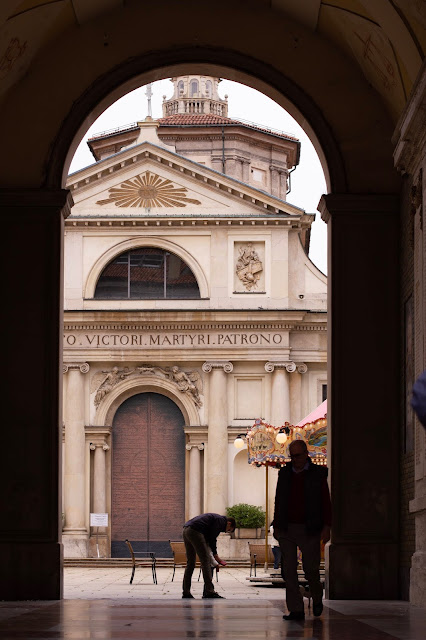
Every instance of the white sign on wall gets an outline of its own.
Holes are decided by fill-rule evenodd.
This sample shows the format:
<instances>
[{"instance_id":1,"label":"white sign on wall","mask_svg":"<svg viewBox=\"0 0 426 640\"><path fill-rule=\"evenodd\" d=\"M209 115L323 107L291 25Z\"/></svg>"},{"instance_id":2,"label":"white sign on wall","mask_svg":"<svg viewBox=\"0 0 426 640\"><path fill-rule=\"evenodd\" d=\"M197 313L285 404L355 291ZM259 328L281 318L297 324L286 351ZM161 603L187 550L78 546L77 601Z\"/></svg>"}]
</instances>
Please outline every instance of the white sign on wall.
<instances>
[{"instance_id":1,"label":"white sign on wall","mask_svg":"<svg viewBox=\"0 0 426 640\"><path fill-rule=\"evenodd\" d=\"M90 526L97 527L104 527L108 526L108 513L90 513Z\"/></svg>"}]
</instances>

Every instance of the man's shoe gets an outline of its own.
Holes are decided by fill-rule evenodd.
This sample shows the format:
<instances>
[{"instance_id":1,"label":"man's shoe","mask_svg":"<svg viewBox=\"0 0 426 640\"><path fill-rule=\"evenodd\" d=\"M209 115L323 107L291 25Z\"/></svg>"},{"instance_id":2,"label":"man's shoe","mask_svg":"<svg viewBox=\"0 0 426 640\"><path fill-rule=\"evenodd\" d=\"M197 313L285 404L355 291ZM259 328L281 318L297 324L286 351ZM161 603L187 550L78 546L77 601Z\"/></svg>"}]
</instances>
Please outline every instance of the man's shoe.
<instances>
[{"instance_id":1,"label":"man's shoe","mask_svg":"<svg viewBox=\"0 0 426 640\"><path fill-rule=\"evenodd\" d=\"M283 615L283 619L286 620L303 620L305 619L305 615L304 612L291 612L287 615Z\"/></svg>"},{"instance_id":2,"label":"man's shoe","mask_svg":"<svg viewBox=\"0 0 426 640\"><path fill-rule=\"evenodd\" d=\"M194 596L190 593L186 594L183 594L182 597L184 599L194 599Z\"/></svg>"},{"instance_id":3,"label":"man's shoe","mask_svg":"<svg viewBox=\"0 0 426 640\"><path fill-rule=\"evenodd\" d=\"M321 616L321 615L323 611L323 605L322 601L321 601L317 603L313 603L313 613L315 617Z\"/></svg>"},{"instance_id":4,"label":"man's shoe","mask_svg":"<svg viewBox=\"0 0 426 640\"><path fill-rule=\"evenodd\" d=\"M216 598L223 599L225 598L216 592L214 592L212 593L206 594L201 597L204 599L212 599Z\"/></svg>"}]
</instances>

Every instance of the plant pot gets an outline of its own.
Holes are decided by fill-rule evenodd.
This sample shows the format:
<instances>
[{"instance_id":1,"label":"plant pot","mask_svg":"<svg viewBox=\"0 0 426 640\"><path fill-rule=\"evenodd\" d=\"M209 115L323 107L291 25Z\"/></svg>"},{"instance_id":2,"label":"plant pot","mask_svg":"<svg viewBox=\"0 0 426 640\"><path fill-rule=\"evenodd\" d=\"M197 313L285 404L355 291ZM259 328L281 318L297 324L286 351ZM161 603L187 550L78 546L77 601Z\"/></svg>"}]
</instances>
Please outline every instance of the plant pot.
<instances>
[{"instance_id":1,"label":"plant pot","mask_svg":"<svg viewBox=\"0 0 426 640\"><path fill-rule=\"evenodd\" d=\"M253 539L260 538L262 529L260 527L258 528L236 528L235 531L235 538L242 539Z\"/></svg>"}]
</instances>

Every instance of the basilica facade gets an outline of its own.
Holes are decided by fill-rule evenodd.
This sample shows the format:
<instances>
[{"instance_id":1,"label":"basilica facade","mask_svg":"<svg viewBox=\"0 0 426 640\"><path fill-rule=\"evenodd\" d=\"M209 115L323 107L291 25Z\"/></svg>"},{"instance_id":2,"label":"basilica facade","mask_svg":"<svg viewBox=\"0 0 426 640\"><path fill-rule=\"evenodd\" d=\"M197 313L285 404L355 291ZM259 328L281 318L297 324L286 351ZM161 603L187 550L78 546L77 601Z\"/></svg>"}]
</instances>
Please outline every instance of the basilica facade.
<instances>
[{"instance_id":1,"label":"basilica facade","mask_svg":"<svg viewBox=\"0 0 426 640\"><path fill-rule=\"evenodd\" d=\"M218 96L218 78L197 75L173 77L174 95L163 103L163 115L88 140L96 163L69 176L68 185L75 203L65 223L65 263L63 473L63 537L65 557L88 557L96 555L124 556L126 537L162 556L168 554L168 539L180 539L183 521L204 511L224 513L227 506L244 502L265 507L264 475L247 463L247 450L236 451L232 441L258 418L278 426L287 421L295 424L327 397L327 351L326 278L308 258L310 230L314 217L286 201L290 171L297 167L301 143L294 137L228 118L226 101ZM90 515L108 513L108 526L92 528ZM272 509L276 476L273 471L268 505Z\"/></svg>"}]
</instances>

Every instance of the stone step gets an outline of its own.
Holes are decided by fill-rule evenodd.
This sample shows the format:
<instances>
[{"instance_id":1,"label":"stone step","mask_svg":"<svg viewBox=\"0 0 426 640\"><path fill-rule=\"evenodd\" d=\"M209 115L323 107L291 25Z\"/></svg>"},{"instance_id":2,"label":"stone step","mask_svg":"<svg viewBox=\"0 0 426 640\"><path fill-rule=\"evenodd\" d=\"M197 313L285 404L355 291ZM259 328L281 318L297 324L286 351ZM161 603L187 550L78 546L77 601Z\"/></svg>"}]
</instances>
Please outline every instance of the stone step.
<instances>
[{"instance_id":1,"label":"stone step","mask_svg":"<svg viewBox=\"0 0 426 640\"><path fill-rule=\"evenodd\" d=\"M88 567L99 568L128 567L132 566L131 558L64 558L64 567ZM250 565L249 561L239 560L229 560L226 565L230 568L247 568L249 571ZM156 564L157 568L165 567L168 568L173 568L173 558L156 558ZM146 561L146 567L151 567L151 561L148 557ZM138 558L138 564L140 561Z\"/></svg>"}]
</instances>

